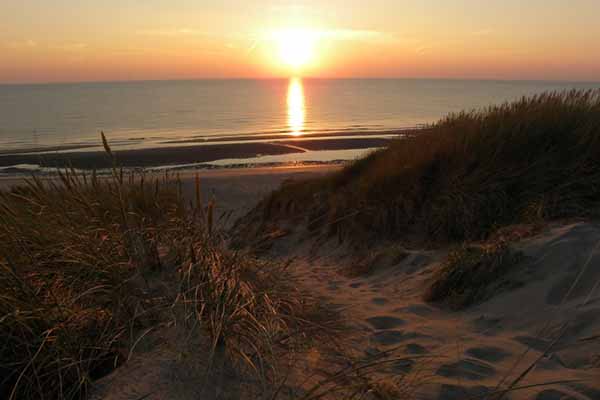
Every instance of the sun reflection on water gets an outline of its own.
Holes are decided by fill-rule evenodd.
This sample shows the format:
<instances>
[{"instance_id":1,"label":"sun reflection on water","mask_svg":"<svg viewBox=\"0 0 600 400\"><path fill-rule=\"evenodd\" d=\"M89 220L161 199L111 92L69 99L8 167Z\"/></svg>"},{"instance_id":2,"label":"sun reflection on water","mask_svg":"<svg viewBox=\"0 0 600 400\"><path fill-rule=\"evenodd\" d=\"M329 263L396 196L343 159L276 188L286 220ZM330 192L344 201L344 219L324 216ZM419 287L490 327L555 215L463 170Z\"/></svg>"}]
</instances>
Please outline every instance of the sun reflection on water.
<instances>
[{"instance_id":1,"label":"sun reflection on water","mask_svg":"<svg viewBox=\"0 0 600 400\"><path fill-rule=\"evenodd\" d=\"M305 102L302 82L300 78L291 78L289 82L287 97L288 126L292 135L295 136L301 136L303 131L305 120Z\"/></svg>"}]
</instances>

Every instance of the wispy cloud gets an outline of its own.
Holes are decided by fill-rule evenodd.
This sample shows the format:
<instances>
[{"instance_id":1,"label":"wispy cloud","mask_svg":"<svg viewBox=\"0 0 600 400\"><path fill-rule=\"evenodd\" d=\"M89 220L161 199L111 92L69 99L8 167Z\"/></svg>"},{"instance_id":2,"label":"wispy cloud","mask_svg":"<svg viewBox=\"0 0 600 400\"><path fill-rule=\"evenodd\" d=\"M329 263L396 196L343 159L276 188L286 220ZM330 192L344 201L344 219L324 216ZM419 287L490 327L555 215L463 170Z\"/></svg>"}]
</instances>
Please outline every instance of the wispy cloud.
<instances>
[{"instance_id":1,"label":"wispy cloud","mask_svg":"<svg viewBox=\"0 0 600 400\"><path fill-rule=\"evenodd\" d=\"M248 55L254 52L254 51L258 45L258 41L255 39L254 39L247 48L246 53Z\"/></svg>"},{"instance_id":2,"label":"wispy cloud","mask_svg":"<svg viewBox=\"0 0 600 400\"><path fill-rule=\"evenodd\" d=\"M292 33L300 35L304 35L316 40L321 40L321 39L337 41L352 41L375 42L392 41L395 39L390 33L373 30L347 29L317 30L318 29L292 29L288 30L277 30L269 32L264 36L268 40L276 40L283 35Z\"/></svg>"},{"instance_id":3,"label":"wispy cloud","mask_svg":"<svg viewBox=\"0 0 600 400\"><path fill-rule=\"evenodd\" d=\"M471 35L480 37L492 35L493 31L494 30L487 28L484 29L477 30L471 33L473 34Z\"/></svg>"},{"instance_id":4,"label":"wispy cloud","mask_svg":"<svg viewBox=\"0 0 600 400\"><path fill-rule=\"evenodd\" d=\"M428 54L432 49L432 46L422 45L415 48L415 53L420 56L423 56Z\"/></svg>"},{"instance_id":5,"label":"wispy cloud","mask_svg":"<svg viewBox=\"0 0 600 400\"><path fill-rule=\"evenodd\" d=\"M27 40L18 41L14 41L6 43L6 47L8 47L14 49L32 48L37 47L38 43L35 41L31 39L27 39Z\"/></svg>"},{"instance_id":6,"label":"wispy cloud","mask_svg":"<svg viewBox=\"0 0 600 400\"><path fill-rule=\"evenodd\" d=\"M60 44L53 47L53 49L69 52L78 52L86 49L89 46L85 43L63 43L65 44Z\"/></svg>"},{"instance_id":7,"label":"wispy cloud","mask_svg":"<svg viewBox=\"0 0 600 400\"><path fill-rule=\"evenodd\" d=\"M221 38L226 41L226 48L238 47L229 45L239 40L252 42L250 53L258 41L265 40L269 41L278 39L283 34L291 32L299 32L303 35L306 35L318 40L323 39L338 41L370 41L374 42L391 41L395 40L394 36L388 33L374 30L348 29L333 29L329 30L309 29L287 29L283 30L272 30L258 36L250 34L246 35L239 33L224 35ZM201 36L210 37L216 39L214 35L198 29L186 27L180 28L156 29L147 29L135 31L137 35L146 36L178 37L193 36Z\"/></svg>"},{"instance_id":8,"label":"wispy cloud","mask_svg":"<svg viewBox=\"0 0 600 400\"><path fill-rule=\"evenodd\" d=\"M197 36L206 35L206 32L191 28L174 28L172 29L154 29L140 30L136 32L137 35L148 36L164 36L168 37L185 36Z\"/></svg>"},{"instance_id":9,"label":"wispy cloud","mask_svg":"<svg viewBox=\"0 0 600 400\"><path fill-rule=\"evenodd\" d=\"M335 40L354 41L380 41L389 40L393 39L393 36L385 32L378 31L374 30L365 30L343 29L339 29L337 30L327 30L323 31L321 36L326 38L330 38Z\"/></svg>"},{"instance_id":10,"label":"wispy cloud","mask_svg":"<svg viewBox=\"0 0 600 400\"><path fill-rule=\"evenodd\" d=\"M59 51L73 53L79 52L86 49L89 46L85 43L79 42L53 43L39 43L33 40L30 39L26 40L15 41L4 43L7 48L19 50L20 49L34 49L44 51Z\"/></svg>"}]
</instances>

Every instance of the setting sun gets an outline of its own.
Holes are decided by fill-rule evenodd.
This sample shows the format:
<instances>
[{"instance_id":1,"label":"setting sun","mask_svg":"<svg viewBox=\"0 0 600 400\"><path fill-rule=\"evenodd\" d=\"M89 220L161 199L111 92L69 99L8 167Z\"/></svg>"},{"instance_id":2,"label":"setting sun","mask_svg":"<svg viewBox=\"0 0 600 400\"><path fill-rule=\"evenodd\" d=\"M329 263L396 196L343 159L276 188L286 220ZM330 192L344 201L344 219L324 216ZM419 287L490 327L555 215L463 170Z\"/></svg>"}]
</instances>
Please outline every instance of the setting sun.
<instances>
[{"instance_id":1,"label":"setting sun","mask_svg":"<svg viewBox=\"0 0 600 400\"><path fill-rule=\"evenodd\" d=\"M280 60L288 66L294 69L298 69L305 66L313 60L314 56L314 48L315 36L312 32L299 30L289 30L276 33L276 39L278 46Z\"/></svg>"}]
</instances>

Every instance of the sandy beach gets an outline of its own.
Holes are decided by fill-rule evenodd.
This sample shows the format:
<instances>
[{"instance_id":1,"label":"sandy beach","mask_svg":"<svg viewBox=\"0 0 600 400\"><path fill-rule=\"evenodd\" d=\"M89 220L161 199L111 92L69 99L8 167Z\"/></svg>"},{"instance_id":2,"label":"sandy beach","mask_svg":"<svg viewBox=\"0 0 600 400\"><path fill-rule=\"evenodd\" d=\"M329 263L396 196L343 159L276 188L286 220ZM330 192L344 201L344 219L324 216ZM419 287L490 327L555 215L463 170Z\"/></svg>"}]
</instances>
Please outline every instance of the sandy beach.
<instances>
[{"instance_id":1,"label":"sandy beach","mask_svg":"<svg viewBox=\"0 0 600 400\"><path fill-rule=\"evenodd\" d=\"M326 150L354 150L384 147L389 143L389 138L370 137L364 138L351 138L301 139L291 139L269 142L250 142L244 139L239 143L220 143L176 145L165 147L118 150L116 152L119 165L126 168L142 168L199 163L203 163L225 159L247 159L259 156L280 155ZM0 168L21 165L38 165L43 168L70 167L77 169L103 169L111 167L111 162L103 150L88 151L82 148L76 150L68 147L59 151L51 151L40 153L26 153L18 151L7 154L0 153ZM5 169L5 173L10 173L11 169Z\"/></svg>"},{"instance_id":2,"label":"sandy beach","mask_svg":"<svg viewBox=\"0 0 600 400\"><path fill-rule=\"evenodd\" d=\"M338 164L319 164L315 165L306 165L271 167L237 168L187 170L185 169L177 171L183 184L183 191L186 198L193 199L195 189L194 184L196 176L200 176L204 201L214 200L218 215L227 215L227 223L231 223L249 211L262 198L277 188L285 181L291 179L301 179L319 176L339 170L343 166ZM23 183L27 176L4 175L0 174L0 190L5 190ZM39 177L42 181L57 180L57 176L51 175ZM162 176L161 172L155 175Z\"/></svg>"}]
</instances>

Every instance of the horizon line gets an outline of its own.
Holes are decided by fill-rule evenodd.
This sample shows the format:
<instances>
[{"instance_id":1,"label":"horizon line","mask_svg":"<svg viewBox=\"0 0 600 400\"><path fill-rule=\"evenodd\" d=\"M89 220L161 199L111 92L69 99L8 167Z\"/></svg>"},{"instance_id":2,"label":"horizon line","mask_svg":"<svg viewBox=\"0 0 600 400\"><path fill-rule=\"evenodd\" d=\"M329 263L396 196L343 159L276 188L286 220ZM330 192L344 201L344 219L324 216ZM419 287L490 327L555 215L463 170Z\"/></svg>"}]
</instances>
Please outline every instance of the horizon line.
<instances>
[{"instance_id":1,"label":"horizon line","mask_svg":"<svg viewBox=\"0 0 600 400\"><path fill-rule=\"evenodd\" d=\"M221 77L174 78L160 79L112 79L61 81L50 81L30 82L26 81L10 82L4 82L0 81L0 86L49 86L53 85L102 84L136 83L185 82L212 81L275 81L288 80L298 78L305 80L395 80L418 81L428 80L431 81L458 81L491 82L529 82L552 83L563 83L600 84L600 80L571 79L539 79L517 78L478 78L456 77L371 77L367 76L361 77L348 77L290 76L286 77L282 76L280 77L231 77L227 78Z\"/></svg>"}]
</instances>

